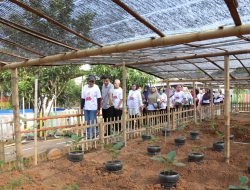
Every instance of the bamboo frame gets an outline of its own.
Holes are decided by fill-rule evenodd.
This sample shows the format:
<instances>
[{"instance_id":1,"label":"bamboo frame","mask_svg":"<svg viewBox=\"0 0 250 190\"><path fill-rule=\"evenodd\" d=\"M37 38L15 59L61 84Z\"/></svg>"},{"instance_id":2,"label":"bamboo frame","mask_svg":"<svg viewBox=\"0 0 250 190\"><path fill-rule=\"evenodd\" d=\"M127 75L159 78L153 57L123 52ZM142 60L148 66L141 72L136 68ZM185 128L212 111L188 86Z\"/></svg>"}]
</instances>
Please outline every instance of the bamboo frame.
<instances>
[{"instance_id":1,"label":"bamboo frame","mask_svg":"<svg viewBox=\"0 0 250 190\"><path fill-rule=\"evenodd\" d=\"M28 60L28 58L22 57L22 56L11 53L10 53L3 51L0 50L0 54L3 54L13 57L24 60Z\"/></svg>"},{"instance_id":2,"label":"bamboo frame","mask_svg":"<svg viewBox=\"0 0 250 190\"><path fill-rule=\"evenodd\" d=\"M237 4L236 6L237 0L224 0L224 1L226 4L230 12L231 16L232 17L234 22L236 26L240 26L242 23L239 15L237 9Z\"/></svg>"},{"instance_id":3,"label":"bamboo frame","mask_svg":"<svg viewBox=\"0 0 250 190\"><path fill-rule=\"evenodd\" d=\"M230 160L230 94L229 89L230 84L229 69L229 56L225 56L224 68L225 68L224 76L225 92L225 98L224 111L225 129L225 150L226 148L225 155L225 159L228 164Z\"/></svg>"},{"instance_id":4,"label":"bamboo frame","mask_svg":"<svg viewBox=\"0 0 250 190\"><path fill-rule=\"evenodd\" d=\"M44 63L47 63L72 59L76 58L93 56L107 54L123 52L145 48L152 47L157 47L169 45L173 45L182 43L186 43L205 40L214 39L225 37L235 36L247 34L250 34L250 24L245 24L247 25L243 25L235 27L229 27L222 29L195 33L187 34L182 34L169 36L158 38L153 39L141 40L113 45L105 46L101 48L95 48L75 51L73 52L67 52L63 54L59 54L48 56L38 59L31 59L27 61L19 63L13 63L2 67L1 70L16 68L29 66L34 65L40 65Z\"/></svg>"},{"instance_id":5,"label":"bamboo frame","mask_svg":"<svg viewBox=\"0 0 250 190\"><path fill-rule=\"evenodd\" d=\"M170 84L168 80L167 83L167 114L168 128L170 128L170 121L171 123L170 119L171 121L170 112Z\"/></svg>"},{"instance_id":6,"label":"bamboo frame","mask_svg":"<svg viewBox=\"0 0 250 190\"><path fill-rule=\"evenodd\" d=\"M56 45L58 45L66 48L72 50L79 50L79 49L72 47L66 44L55 39L45 35L39 32L35 31L23 26L13 22L7 20L2 18L0 18L0 23L1 23L16 30L20 31L26 34L28 34L36 38L52 43Z\"/></svg>"},{"instance_id":7,"label":"bamboo frame","mask_svg":"<svg viewBox=\"0 0 250 190\"><path fill-rule=\"evenodd\" d=\"M14 120L15 141L16 151L16 162L20 169L23 169L23 158L21 141L20 124L19 105L18 86L18 78L17 69L12 69L11 72L11 79L12 97L12 101Z\"/></svg>"},{"instance_id":8,"label":"bamboo frame","mask_svg":"<svg viewBox=\"0 0 250 190\"><path fill-rule=\"evenodd\" d=\"M35 97L34 102L35 100L34 105L34 165L37 165L38 159L38 149L37 134L37 121L36 119L38 115L38 104L37 106L38 100L38 79L35 79Z\"/></svg>"},{"instance_id":9,"label":"bamboo frame","mask_svg":"<svg viewBox=\"0 0 250 190\"><path fill-rule=\"evenodd\" d=\"M49 22L69 32L84 40L88 42L96 45L102 47L101 45L95 42L79 33L75 32L77 31L72 30L64 25L60 23L48 16L44 14L21 2L16 0L8 0L13 3L14 3L19 6L28 11L29 12L30 12L36 15L45 19Z\"/></svg>"},{"instance_id":10,"label":"bamboo frame","mask_svg":"<svg viewBox=\"0 0 250 190\"><path fill-rule=\"evenodd\" d=\"M196 125L197 123L197 111L196 100L197 98L196 93L196 89L195 82L193 82L193 90L194 96L193 100L194 106L194 121Z\"/></svg>"},{"instance_id":11,"label":"bamboo frame","mask_svg":"<svg viewBox=\"0 0 250 190\"><path fill-rule=\"evenodd\" d=\"M159 30L151 24L138 14L126 5L126 4L119 0L111 0L115 3L122 8L128 13L131 15L140 22L148 28L152 30L153 32L157 33L160 37L164 37L165 35Z\"/></svg>"},{"instance_id":12,"label":"bamboo frame","mask_svg":"<svg viewBox=\"0 0 250 190\"><path fill-rule=\"evenodd\" d=\"M123 103L122 118L122 125L123 135L123 139L126 147L127 144L127 140L126 127L126 117L127 119L126 112L126 87L127 89L126 84L126 68L125 63L123 63L122 68L122 78L123 94Z\"/></svg>"}]
</instances>

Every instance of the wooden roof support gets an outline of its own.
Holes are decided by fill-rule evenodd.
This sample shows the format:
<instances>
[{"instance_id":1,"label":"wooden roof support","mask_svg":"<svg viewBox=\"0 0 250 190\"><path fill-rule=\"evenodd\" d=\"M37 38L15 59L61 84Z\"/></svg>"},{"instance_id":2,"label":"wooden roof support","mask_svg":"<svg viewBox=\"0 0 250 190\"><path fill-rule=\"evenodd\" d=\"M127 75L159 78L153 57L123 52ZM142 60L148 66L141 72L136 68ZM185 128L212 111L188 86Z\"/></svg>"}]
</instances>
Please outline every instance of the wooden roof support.
<instances>
[{"instance_id":1,"label":"wooden roof support","mask_svg":"<svg viewBox=\"0 0 250 190\"><path fill-rule=\"evenodd\" d=\"M213 79L214 79L211 75L201 68L194 63L191 62L187 60L184 61L189 62L187 63L191 64L197 68L210 78Z\"/></svg>"},{"instance_id":2,"label":"wooden roof support","mask_svg":"<svg viewBox=\"0 0 250 190\"><path fill-rule=\"evenodd\" d=\"M152 39L141 40L137 40L132 42L123 43L112 45L105 46L100 48L93 48L75 51L73 52L68 52L61 54L52 55L41 58L33 59L23 62L16 62L2 67L1 70L21 67L25 67L33 65L41 65L44 63L48 63L52 62L68 60L76 58L93 56L100 55L115 53L124 52L131 50L136 50L144 48L154 47L158 47L162 46L179 44L205 40L214 39L225 37L233 36L237 36L241 34L250 34L250 24L245 24L247 25L243 25L235 27L225 27L224 29L220 29L188 34L181 34Z\"/></svg>"},{"instance_id":3,"label":"wooden roof support","mask_svg":"<svg viewBox=\"0 0 250 190\"><path fill-rule=\"evenodd\" d=\"M224 80L224 78L214 78L213 80L211 79L193 79L177 80L169 80L167 81L177 83L188 82L219 82L219 81L223 82ZM246 80L250 80L250 77L243 77L245 78L230 79L230 81L239 81L244 80L242 81Z\"/></svg>"},{"instance_id":4,"label":"wooden roof support","mask_svg":"<svg viewBox=\"0 0 250 190\"><path fill-rule=\"evenodd\" d=\"M213 57L229 55L234 55L245 54L250 53L250 49L247 49L243 50L230 51L215 53L199 54L184 56L178 56L171 58L161 59L150 61L132 62L126 63L126 65L142 65L146 64L155 65L155 63L166 62L181 60L193 59L202 58Z\"/></svg>"},{"instance_id":5,"label":"wooden roof support","mask_svg":"<svg viewBox=\"0 0 250 190\"><path fill-rule=\"evenodd\" d=\"M221 70L224 71L224 68L221 67L216 63L210 59L208 58L204 58L207 60L211 63L217 67ZM229 76L234 79L236 78L230 73L229 72ZM228 56L228 55L227 54L227 56Z\"/></svg>"},{"instance_id":6,"label":"wooden roof support","mask_svg":"<svg viewBox=\"0 0 250 190\"><path fill-rule=\"evenodd\" d=\"M1 23L9 27L13 28L22 32L30 35L34 37L51 43L64 47L68 49L74 50L78 50L80 49L74 48L68 45L53 38L46 36L39 32L32 30L28 28L15 23L2 18L0 18L0 23Z\"/></svg>"},{"instance_id":7,"label":"wooden roof support","mask_svg":"<svg viewBox=\"0 0 250 190\"><path fill-rule=\"evenodd\" d=\"M240 63L245 70L246 70L249 75L250 75L250 72L242 62L236 55L233 55Z\"/></svg>"},{"instance_id":8,"label":"wooden roof support","mask_svg":"<svg viewBox=\"0 0 250 190\"><path fill-rule=\"evenodd\" d=\"M79 33L71 29L57 21L46 15L21 2L16 0L8 0L13 3L14 3L19 6L26 10L27 11L28 11L36 15L45 19L49 22L69 32L86 41L93 44L98 46L101 47L103 46L99 44L86 37Z\"/></svg>"},{"instance_id":9,"label":"wooden roof support","mask_svg":"<svg viewBox=\"0 0 250 190\"><path fill-rule=\"evenodd\" d=\"M136 19L146 26L146 27L150 29L154 32L158 34L160 37L164 37L165 35L155 27L147 21L137 13L127 6L126 4L119 0L111 0L115 3L122 8Z\"/></svg>"},{"instance_id":10,"label":"wooden roof support","mask_svg":"<svg viewBox=\"0 0 250 190\"><path fill-rule=\"evenodd\" d=\"M231 16L232 17L234 22L236 26L240 26L242 24L241 21L240 17L237 10L238 3L237 0L224 0L230 12Z\"/></svg>"},{"instance_id":11,"label":"wooden roof support","mask_svg":"<svg viewBox=\"0 0 250 190\"><path fill-rule=\"evenodd\" d=\"M13 57L24 60L28 60L29 59L24 57L11 53L10 53L3 51L0 50L0 54L3 54Z\"/></svg>"},{"instance_id":12,"label":"wooden roof support","mask_svg":"<svg viewBox=\"0 0 250 190\"><path fill-rule=\"evenodd\" d=\"M6 39L0 38L0 41L4 42L4 43L12 45L25 50L37 55L41 56L45 56L33 50L22 45L11 41Z\"/></svg>"}]
</instances>

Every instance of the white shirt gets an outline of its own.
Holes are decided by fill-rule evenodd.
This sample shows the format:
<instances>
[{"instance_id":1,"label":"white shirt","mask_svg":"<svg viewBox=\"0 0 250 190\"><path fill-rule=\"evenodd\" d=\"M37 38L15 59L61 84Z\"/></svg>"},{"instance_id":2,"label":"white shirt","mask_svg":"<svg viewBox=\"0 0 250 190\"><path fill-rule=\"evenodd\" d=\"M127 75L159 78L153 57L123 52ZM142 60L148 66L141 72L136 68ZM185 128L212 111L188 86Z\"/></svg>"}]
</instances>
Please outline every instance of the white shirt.
<instances>
[{"instance_id":1,"label":"white shirt","mask_svg":"<svg viewBox=\"0 0 250 190\"><path fill-rule=\"evenodd\" d=\"M182 103L185 97L185 95L183 91L178 92L176 91L173 96L174 102Z\"/></svg>"},{"instance_id":2,"label":"white shirt","mask_svg":"<svg viewBox=\"0 0 250 190\"><path fill-rule=\"evenodd\" d=\"M98 106L97 101L98 98L101 98L101 93L99 88L95 83L93 87L89 87L89 85L85 85L82 89L82 99L85 99L85 104L83 109L86 110L97 110Z\"/></svg>"},{"instance_id":3,"label":"white shirt","mask_svg":"<svg viewBox=\"0 0 250 190\"><path fill-rule=\"evenodd\" d=\"M161 102L160 109L166 109L167 105L167 95L164 93L160 94L159 94Z\"/></svg>"},{"instance_id":4,"label":"white shirt","mask_svg":"<svg viewBox=\"0 0 250 190\"><path fill-rule=\"evenodd\" d=\"M118 107L120 100L124 99L123 98L123 91L121 87L117 88L119 89L114 89L113 92L113 96L114 108L118 109L121 109L122 109L123 105L122 103L119 108Z\"/></svg>"},{"instance_id":5,"label":"white shirt","mask_svg":"<svg viewBox=\"0 0 250 190\"><path fill-rule=\"evenodd\" d=\"M134 108L140 108L138 107L143 106L142 99L142 97L140 91L136 90L135 91L131 90L130 89L128 96L127 104L129 109Z\"/></svg>"},{"instance_id":6,"label":"white shirt","mask_svg":"<svg viewBox=\"0 0 250 190\"><path fill-rule=\"evenodd\" d=\"M197 96L198 100L199 100L199 104L203 103L202 102L203 96L205 94L201 93L203 94L199 93Z\"/></svg>"}]
</instances>

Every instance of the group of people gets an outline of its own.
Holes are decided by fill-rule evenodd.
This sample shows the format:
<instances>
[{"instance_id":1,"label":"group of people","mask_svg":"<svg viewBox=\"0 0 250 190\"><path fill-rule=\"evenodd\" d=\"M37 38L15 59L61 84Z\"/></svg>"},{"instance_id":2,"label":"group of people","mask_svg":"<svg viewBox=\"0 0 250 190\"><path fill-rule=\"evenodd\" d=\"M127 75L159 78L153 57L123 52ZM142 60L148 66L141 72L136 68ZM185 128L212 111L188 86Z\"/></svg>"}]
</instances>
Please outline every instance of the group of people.
<instances>
[{"instance_id":1,"label":"group of people","mask_svg":"<svg viewBox=\"0 0 250 190\"><path fill-rule=\"evenodd\" d=\"M82 90L81 105L81 109L84 113L85 121L89 124L95 123L99 114L102 108L102 116L105 122L111 121L114 118L121 119L123 106L124 103L123 98L123 90L120 86L120 80L116 79L113 85L110 80L110 77L106 75L101 78L103 82L101 91L95 83L97 78L93 75L89 75L87 78L87 84L83 86ZM158 111L159 110L163 111L167 109L167 90L163 87L159 88L146 86L143 92L141 87L139 87L134 83L131 90L129 91L126 104L129 116L135 117L140 115ZM190 91L187 87L183 87L182 85L177 85L175 91L171 89L169 90L170 102L170 110L182 107L189 108L193 106L195 102L197 106L205 106L210 104L211 98L211 94L209 89L193 90ZM224 102L224 96L221 91L217 90L213 92L213 103L216 104ZM109 127L107 136L111 133L111 129ZM94 134L94 130L97 130L98 135L98 128L97 128L92 130L92 134Z\"/></svg>"}]
</instances>

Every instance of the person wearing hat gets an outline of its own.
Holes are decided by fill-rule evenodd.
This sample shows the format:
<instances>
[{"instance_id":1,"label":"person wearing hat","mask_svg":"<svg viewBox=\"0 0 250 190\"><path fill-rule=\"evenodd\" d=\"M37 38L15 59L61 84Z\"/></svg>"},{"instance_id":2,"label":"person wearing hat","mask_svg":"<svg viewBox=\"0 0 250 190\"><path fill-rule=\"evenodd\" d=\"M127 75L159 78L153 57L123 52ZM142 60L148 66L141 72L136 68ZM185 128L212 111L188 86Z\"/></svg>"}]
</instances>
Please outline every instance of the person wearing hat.
<instances>
[{"instance_id":1,"label":"person wearing hat","mask_svg":"<svg viewBox=\"0 0 250 190\"><path fill-rule=\"evenodd\" d=\"M100 111L101 105L101 93L99 88L95 83L96 78L95 77L94 75L89 75L87 78L87 84L82 88L81 107L82 112L84 112L84 115L85 121L87 124L88 125L92 124L97 123L97 114L98 116ZM98 134L98 129L96 126L96 135L95 132L95 127L91 127L91 131L90 128L87 128L87 135L88 139L91 138L95 138Z\"/></svg>"}]
</instances>

